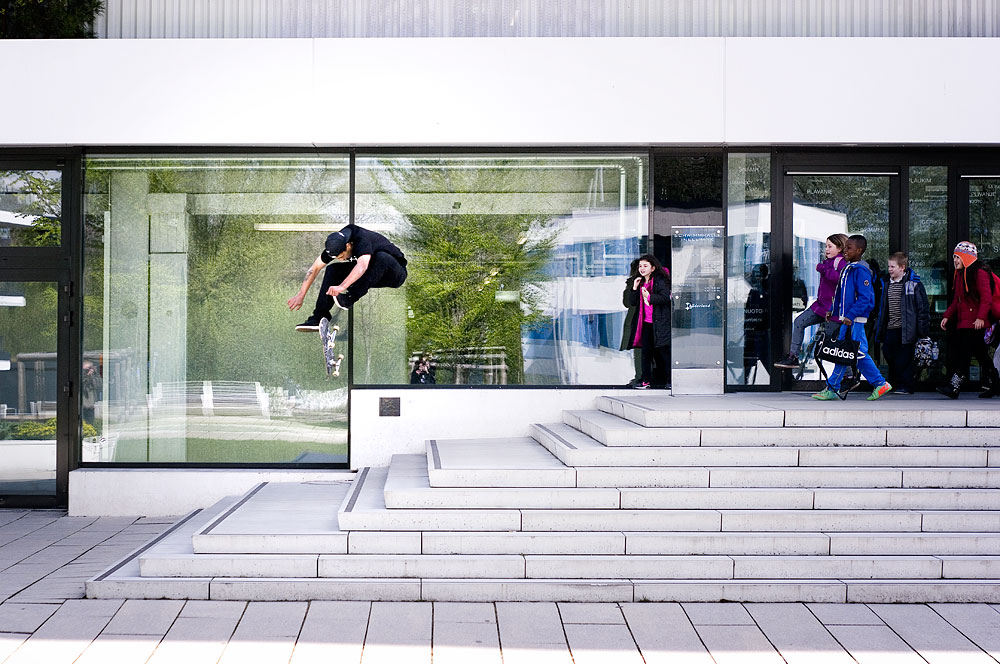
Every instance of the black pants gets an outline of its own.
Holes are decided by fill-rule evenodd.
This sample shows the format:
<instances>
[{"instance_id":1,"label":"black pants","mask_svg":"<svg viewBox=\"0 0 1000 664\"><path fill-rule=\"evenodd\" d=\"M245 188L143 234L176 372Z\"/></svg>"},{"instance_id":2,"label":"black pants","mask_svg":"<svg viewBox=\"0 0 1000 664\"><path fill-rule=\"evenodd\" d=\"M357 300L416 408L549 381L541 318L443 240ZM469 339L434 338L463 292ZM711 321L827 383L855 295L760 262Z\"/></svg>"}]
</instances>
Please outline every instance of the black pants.
<instances>
[{"instance_id":1,"label":"black pants","mask_svg":"<svg viewBox=\"0 0 1000 664\"><path fill-rule=\"evenodd\" d=\"M641 340L642 357L641 361L642 369L641 382L653 383L654 368L654 360L658 369L656 377L669 381L668 346L656 347L654 341L654 332L652 324L643 324Z\"/></svg>"},{"instance_id":2,"label":"black pants","mask_svg":"<svg viewBox=\"0 0 1000 664\"><path fill-rule=\"evenodd\" d=\"M970 362L973 357L977 360L981 369L981 374L984 378L988 375L993 364L984 340L984 330L966 329L956 329L948 337L949 373L958 375L967 379Z\"/></svg>"},{"instance_id":3,"label":"black pants","mask_svg":"<svg viewBox=\"0 0 1000 664\"><path fill-rule=\"evenodd\" d=\"M888 374L887 379L893 387L914 391L914 375L913 358L915 343L903 344L902 339L901 328L886 330L886 337L882 347L882 352L888 365Z\"/></svg>"},{"instance_id":4,"label":"black pants","mask_svg":"<svg viewBox=\"0 0 1000 664\"><path fill-rule=\"evenodd\" d=\"M367 271L338 299L342 305L349 308L371 289L383 287L398 288L403 284L407 276L407 270L395 257L383 252L377 252L372 255ZM324 276L313 314L314 318L329 317L333 306L333 298L327 294L330 287L340 285L356 265L352 262L347 263L333 262L325 268Z\"/></svg>"}]
</instances>

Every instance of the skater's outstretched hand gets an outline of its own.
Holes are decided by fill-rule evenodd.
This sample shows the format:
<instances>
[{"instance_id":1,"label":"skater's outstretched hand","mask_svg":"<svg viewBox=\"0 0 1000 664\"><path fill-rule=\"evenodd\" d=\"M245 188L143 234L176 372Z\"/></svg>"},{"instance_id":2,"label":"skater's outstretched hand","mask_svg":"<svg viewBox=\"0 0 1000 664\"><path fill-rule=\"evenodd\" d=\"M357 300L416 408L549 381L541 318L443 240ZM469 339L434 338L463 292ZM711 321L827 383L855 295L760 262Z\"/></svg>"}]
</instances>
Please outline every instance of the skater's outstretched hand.
<instances>
[{"instance_id":1,"label":"skater's outstretched hand","mask_svg":"<svg viewBox=\"0 0 1000 664\"><path fill-rule=\"evenodd\" d=\"M302 305L304 300L304 296L298 292L297 294L287 300L288 305L290 310L294 311L299 309Z\"/></svg>"}]
</instances>

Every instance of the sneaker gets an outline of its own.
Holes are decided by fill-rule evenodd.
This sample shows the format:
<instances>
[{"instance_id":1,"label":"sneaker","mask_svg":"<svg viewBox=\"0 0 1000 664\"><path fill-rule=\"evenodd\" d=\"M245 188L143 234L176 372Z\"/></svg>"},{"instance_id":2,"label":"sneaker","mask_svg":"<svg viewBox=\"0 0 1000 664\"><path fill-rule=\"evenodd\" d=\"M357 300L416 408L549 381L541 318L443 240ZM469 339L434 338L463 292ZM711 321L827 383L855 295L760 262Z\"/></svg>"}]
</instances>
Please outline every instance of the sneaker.
<instances>
[{"instance_id":1,"label":"sneaker","mask_svg":"<svg viewBox=\"0 0 1000 664\"><path fill-rule=\"evenodd\" d=\"M867 398L867 400L872 401L876 400L883 396L892 390L892 386L887 382L886 382L881 385L875 388L872 392Z\"/></svg>"},{"instance_id":2,"label":"sneaker","mask_svg":"<svg viewBox=\"0 0 1000 664\"><path fill-rule=\"evenodd\" d=\"M633 385L633 389L639 389L643 390L645 389L649 389L650 385L650 383L646 382L637 382Z\"/></svg>"},{"instance_id":3,"label":"sneaker","mask_svg":"<svg viewBox=\"0 0 1000 664\"><path fill-rule=\"evenodd\" d=\"M342 310L347 311L351 304L349 297L346 293L342 293L332 298L335 306Z\"/></svg>"},{"instance_id":4,"label":"sneaker","mask_svg":"<svg viewBox=\"0 0 1000 664\"><path fill-rule=\"evenodd\" d=\"M319 323L320 319L309 317L306 321L295 326L295 330L303 332L317 332L319 329Z\"/></svg>"},{"instance_id":5,"label":"sneaker","mask_svg":"<svg viewBox=\"0 0 1000 664\"><path fill-rule=\"evenodd\" d=\"M838 398L837 392L836 392L828 387L818 393L812 395L812 398L823 401L833 400Z\"/></svg>"},{"instance_id":6,"label":"sneaker","mask_svg":"<svg viewBox=\"0 0 1000 664\"><path fill-rule=\"evenodd\" d=\"M774 363L773 367L788 369L793 369L798 368L799 364L798 357L789 353L785 357Z\"/></svg>"}]
</instances>

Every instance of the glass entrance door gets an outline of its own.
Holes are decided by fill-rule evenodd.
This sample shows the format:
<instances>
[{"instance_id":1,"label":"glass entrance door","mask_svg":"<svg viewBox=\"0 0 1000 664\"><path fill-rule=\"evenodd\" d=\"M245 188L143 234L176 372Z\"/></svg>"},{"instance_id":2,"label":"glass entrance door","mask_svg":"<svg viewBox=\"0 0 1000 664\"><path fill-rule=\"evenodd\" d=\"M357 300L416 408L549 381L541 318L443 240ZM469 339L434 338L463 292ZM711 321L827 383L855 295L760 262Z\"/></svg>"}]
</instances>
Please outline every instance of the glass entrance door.
<instances>
[{"instance_id":1,"label":"glass entrance door","mask_svg":"<svg viewBox=\"0 0 1000 664\"><path fill-rule=\"evenodd\" d=\"M868 242L864 258L877 275L884 271L889 250L890 220L896 175L889 173L847 173L789 172L786 181L786 194L791 196L792 227L791 231L791 283L786 292L790 294L786 306L785 324L789 325L799 316L816 304L822 277L816 266L826 259L825 251L827 237L836 234L862 234ZM784 389L820 389L822 377L813 355L816 334L824 325L820 324L805 328L800 348L796 352L799 362L797 369L784 371L783 384ZM870 334L876 321L871 320L868 325ZM834 368L828 364L826 368L828 374Z\"/></svg>"},{"instance_id":2,"label":"glass entrance door","mask_svg":"<svg viewBox=\"0 0 1000 664\"><path fill-rule=\"evenodd\" d=\"M0 160L0 507L58 506L66 502L69 467L77 459L81 426L76 399L80 396L79 383L73 376L72 368L79 369L78 355L70 340L78 331L79 301L73 294L71 251L80 228L63 222L63 217L73 218L79 197L69 195L78 181L75 156ZM84 424L83 435L95 440L94 429Z\"/></svg>"},{"instance_id":3,"label":"glass entrance door","mask_svg":"<svg viewBox=\"0 0 1000 664\"><path fill-rule=\"evenodd\" d=\"M57 283L44 281L0 281L0 461L0 504L25 503L29 497L55 497L57 493L57 479L60 421L58 405L61 397L58 360L59 287Z\"/></svg>"}]
</instances>

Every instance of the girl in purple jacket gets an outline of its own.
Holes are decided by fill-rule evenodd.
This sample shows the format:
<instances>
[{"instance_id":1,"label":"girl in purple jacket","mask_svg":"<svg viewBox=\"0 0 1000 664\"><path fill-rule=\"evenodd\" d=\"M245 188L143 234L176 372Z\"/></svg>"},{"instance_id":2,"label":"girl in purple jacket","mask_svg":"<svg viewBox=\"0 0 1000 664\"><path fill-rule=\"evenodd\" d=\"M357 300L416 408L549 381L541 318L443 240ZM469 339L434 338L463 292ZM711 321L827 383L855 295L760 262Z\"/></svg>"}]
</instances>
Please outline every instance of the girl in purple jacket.
<instances>
[{"instance_id":1,"label":"girl in purple jacket","mask_svg":"<svg viewBox=\"0 0 1000 664\"><path fill-rule=\"evenodd\" d=\"M811 306L797 316L793 324L793 332L789 351L785 357L775 363L774 367L792 369L799 367L798 355L803 343L805 328L825 322L828 337L836 332L839 323L827 320L828 318L841 274L847 262L843 255L847 240L847 235L838 233L830 236L826 239L825 259L816 265L816 271L820 273L821 278L816 299Z\"/></svg>"}]
</instances>

